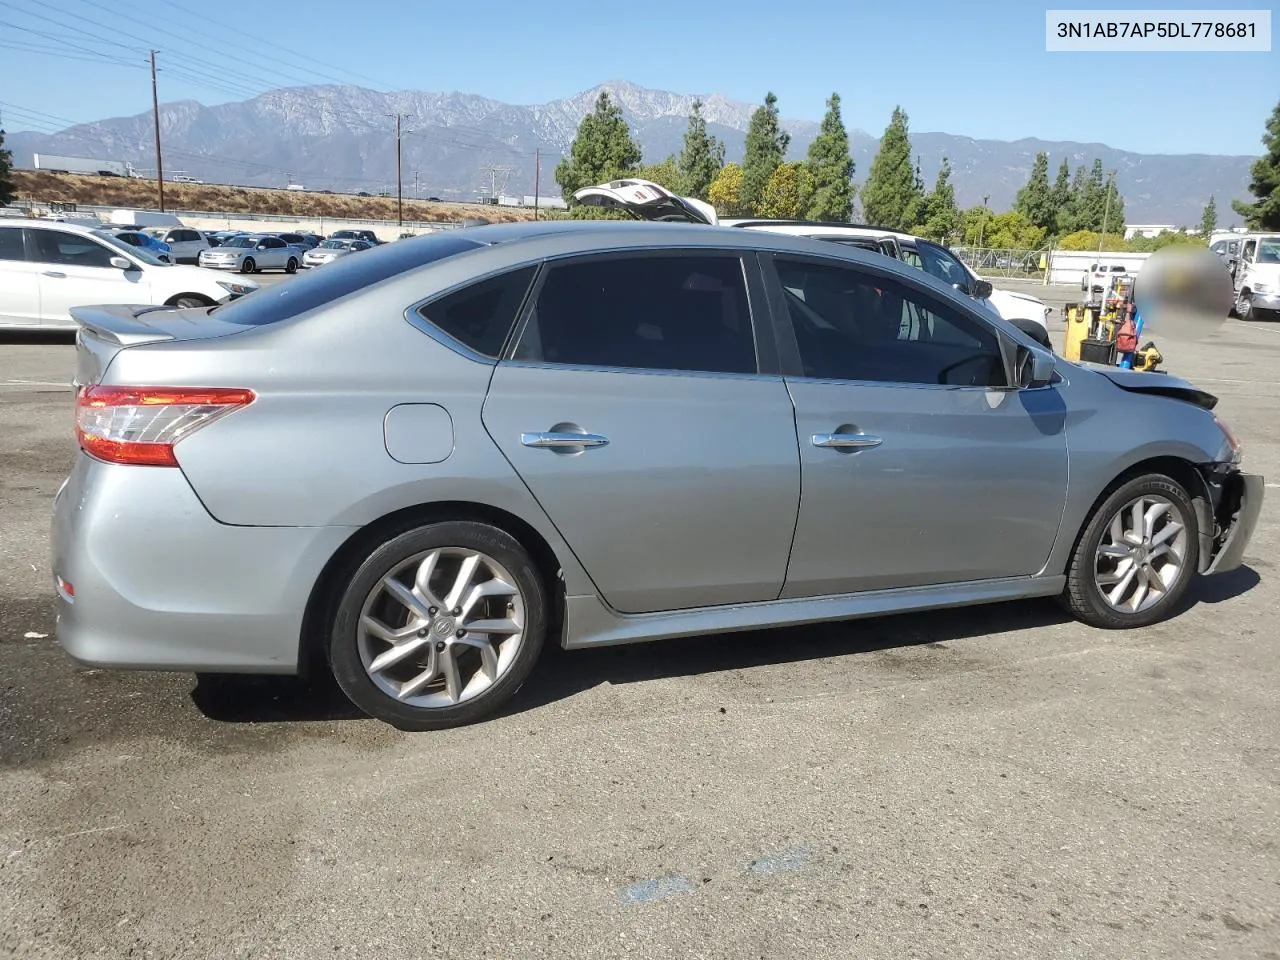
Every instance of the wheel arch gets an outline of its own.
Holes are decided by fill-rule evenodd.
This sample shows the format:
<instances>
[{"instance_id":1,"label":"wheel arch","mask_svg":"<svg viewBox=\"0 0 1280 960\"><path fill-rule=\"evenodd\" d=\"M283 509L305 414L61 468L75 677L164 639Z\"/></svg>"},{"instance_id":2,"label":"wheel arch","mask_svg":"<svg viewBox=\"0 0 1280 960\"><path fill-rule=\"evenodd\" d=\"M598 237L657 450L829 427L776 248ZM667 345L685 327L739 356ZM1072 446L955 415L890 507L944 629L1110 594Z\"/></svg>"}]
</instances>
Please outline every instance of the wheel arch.
<instances>
[{"instance_id":1,"label":"wheel arch","mask_svg":"<svg viewBox=\"0 0 1280 960\"><path fill-rule=\"evenodd\" d=\"M1084 533L1102 503L1123 485L1140 476L1151 474L1161 474L1175 481L1188 493L1196 516L1199 547L1198 572L1203 572L1211 558L1214 526L1212 497L1206 480L1198 464L1185 458L1172 455L1157 455L1140 460L1124 468L1098 493L1084 513L1072 537L1070 546L1057 573L1065 573Z\"/></svg>"},{"instance_id":2,"label":"wheel arch","mask_svg":"<svg viewBox=\"0 0 1280 960\"><path fill-rule=\"evenodd\" d=\"M338 548L325 565L312 588L304 612L299 643L298 674L305 677L318 670L328 670L325 651L328 628L339 602L342 584L377 546L400 533L432 522L466 520L486 523L511 535L529 552L546 593L548 604L548 638L558 638L564 622L564 595L560 561L552 547L534 527L510 512L487 504L456 500L418 504L393 511L359 528Z\"/></svg>"}]
</instances>

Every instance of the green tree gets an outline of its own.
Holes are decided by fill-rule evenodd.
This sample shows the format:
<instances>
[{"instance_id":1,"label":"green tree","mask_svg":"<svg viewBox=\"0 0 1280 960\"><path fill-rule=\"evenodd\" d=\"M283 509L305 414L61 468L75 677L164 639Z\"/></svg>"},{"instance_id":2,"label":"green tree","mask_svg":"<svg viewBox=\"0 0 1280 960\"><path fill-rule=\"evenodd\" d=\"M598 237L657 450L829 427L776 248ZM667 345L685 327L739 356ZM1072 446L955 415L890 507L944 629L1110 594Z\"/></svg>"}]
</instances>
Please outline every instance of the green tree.
<instances>
[{"instance_id":1,"label":"green tree","mask_svg":"<svg viewBox=\"0 0 1280 960\"><path fill-rule=\"evenodd\" d=\"M705 119L702 115L702 100L695 100L684 137L683 148L678 160L678 167L684 194L708 201L708 192L724 164L725 144L717 138L708 134Z\"/></svg>"},{"instance_id":2,"label":"green tree","mask_svg":"<svg viewBox=\"0 0 1280 960\"><path fill-rule=\"evenodd\" d=\"M1054 184L1051 190L1051 205L1054 212L1054 217L1051 232L1055 235L1060 235L1065 232L1071 199L1071 173L1068 161L1065 157L1060 164Z\"/></svg>"},{"instance_id":3,"label":"green tree","mask_svg":"<svg viewBox=\"0 0 1280 960\"><path fill-rule=\"evenodd\" d=\"M15 192L12 177L12 156L10 151L4 147L4 141L5 131L0 127L0 205L12 202Z\"/></svg>"},{"instance_id":4,"label":"green tree","mask_svg":"<svg viewBox=\"0 0 1280 960\"><path fill-rule=\"evenodd\" d=\"M807 164L802 162L791 162L778 165L766 186L758 213L762 217L782 219L799 219L810 204L815 190L815 180Z\"/></svg>"},{"instance_id":5,"label":"green tree","mask_svg":"<svg viewBox=\"0 0 1280 960\"><path fill-rule=\"evenodd\" d=\"M1210 241L1211 236L1217 227L1217 214L1215 197L1211 195L1203 211L1199 226L1200 236L1206 244Z\"/></svg>"},{"instance_id":6,"label":"green tree","mask_svg":"<svg viewBox=\"0 0 1280 960\"><path fill-rule=\"evenodd\" d=\"M1091 169L1085 178L1079 198L1079 227L1097 232L1101 231L1103 225L1104 207L1106 200L1106 186L1102 162L1095 158Z\"/></svg>"},{"instance_id":7,"label":"green tree","mask_svg":"<svg viewBox=\"0 0 1280 960\"><path fill-rule=\"evenodd\" d=\"M1058 249L1073 251L1098 251L1101 237L1097 231L1083 230L1076 230L1060 238L1057 245ZM1103 251L1117 252L1126 251L1127 245L1122 234L1108 233L1102 244Z\"/></svg>"},{"instance_id":8,"label":"green tree","mask_svg":"<svg viewBox=\"0 0 1280 960\"><path fill-rule=\"evenodd\" d=\"M1053 203L1052 189L1048 177L1049 158L1047 152L1038 152L1035 158L1030 176L1027 182L1017 193L1014 209L1038 227L1049 233L1055 229L1055 209Z\"/></svg>"},{"instance_id":9,"label":"green tree","mask_svg":"<svg viewBox=\"0 0 1280 960\"><path fill-rule=\"evenodd\" d=\"M922 216L909 228L911 232L929 239L945 242L955 235L960 227L960 215L956 203L954 187L950 182L951 168L948 159L944 157L933 189L926 198L922 206Z\"/></svg>"},{"instance_id":10,"label":"green tree","mask_svg":"<svg viewBox=\"0 0 1280 960\"><path fill-rule=\"evenodd\" d=\"M1017 211L1009 211L992 216L986 223L983 246L998 249L1037 249L1043 245L1047 232L1045 228L1038 226L1022 213Z\"/></svg>"},{"instance_id":11,"label":"green tree","mask_svg":"<svg viewBox=\"0 0 1280 960\"><path fill-rule=\"evenodd\" d=\"M743 207L741 195L743 180L743 167L737 163L728 163L721 170L708 189L708 199L721 217L732 217L741 216L746 212Z\"/></svg>"},{"instance_id":12,"label":"green tree","mask_svg":"<svg viewBox=\"0 0 1280 960\"><path fill-rule=\"evenodd\" d=\"M765 189L774 171L783 161L791 139L789 134L781 130L776 95L768 91L763 105L753 112L746 135L740 199L741 206L749 213L757 213L762 203Z\"/></svg>"},{"instance_id":13,"label":"green tree","mask_svg":"<svg viewBox=\"0 0 1280 960\"><path fill-rule=\"evenodd\" d=\"M915 170L912 166L907 114L899 107L895 107L891 120L885 131L861 193L864 216L869 224L881 228L902 230L908 227L907 216L920 197Z\"/></svg>"},{"instance_id":14,"label":"green tree","mask_svg":"<svg viewBox=\"0 0 1280 960\"><path fill-rule=\"evenodd\" d=\"M1206 238L1197 234L1189 234L1184 228L1176 231L1168 230L1162 231L1154 237L1140 236L1134 236L1125 242L1125 249L1132 252L1153 252L1168 246L1183 244L1205 244Z\"/></svg>"},{"instance_id":15,"label":"green tree","mask_svg":"<svg viewBox=\"0 0 1280 960\"><path fill-rule=\"evenodd\" d=\"M1278 102L1265 126L1265 133L1261 139L1266 150L1265 154L1251 165L1249 190L1255 198L1254 202L1231 201L1233 210L1244 218L1247 226L1253 230L1280 231L1280 102Z\"/></svg>"},{"instance_id":16,"label":"green tree","mask_svg":"<svg viewBox=\"0 0 1280 960\"><path fill-rule=\"evenodd\" d=\"M555 178L566 200L570 200L574 192L582 188L633 175L641 160L641 151L633 139L620 107L611 100L607 91L602 91L597 98L593 111L583 118L571 147L569 156L561 160L555 170Z\"/></svg>"},{"instance_id":17,"label":"green tree","mask_svg":"<svg viewBox=\"0 0 1280 960\"><path fill-rule=\"evenodd\" d=\"M1119 233L1123 235L1125 228L1125 210L1124 199L1117 186L1115 171L1111 171L1108 177L1104 194L1103 217L1098 224L1099 229L1105 229L1109 233Z\"/></svg>"},{"instance_id":18,"label":"green tree","mask_svg":"<svg viewBox=\"0 0 1280 960\"><path fill-rule=\"evenodd\" d=\"M988 208L982 205L975 205L959 212L959 230L963 243L968 246L976 246L983 247L990 246L989 241L990 226L993 216Z\"/></svg>"},{"instance_id":19,"label":"green tree","mask_svg":"<svg viewBox=\"0 0 1280 960\"><path fill-rule=\"evenodd\" d=\"M1059 234L1064 235L1084 229L1089 229L1090 224L1085 207L1085 187L1088 174L1084 165L1076 166L1068 191L1066 203L1061 211L1061 216L1057 225Z\"/></svg>"},{"instance_id":20,"label":"green tree","mask_svg":"<svg viewBox=\"0 0 1280 960\"><path fill-rule=\"evenodd\" d=\"M855 167L850 151L848 134L841 115L839 94L831 93L818 135L808 148L807 169L814 185L813 193L802 215L812 220L831 222L848 222L851 217L854 193L853 178Z\"/></svg>"},{"instance_id":21,"label":"green tree","mask_svg":"<svg viewBox=\"0 0 1280 960\"><path fill-rule=\"evenodd\" d=\"M640 167L636 174L637 178L651 181L660 185L677 194L685 194L684 180L680 172L677 157L672 155L657 163Z\"/></svg>"}]
</instances>

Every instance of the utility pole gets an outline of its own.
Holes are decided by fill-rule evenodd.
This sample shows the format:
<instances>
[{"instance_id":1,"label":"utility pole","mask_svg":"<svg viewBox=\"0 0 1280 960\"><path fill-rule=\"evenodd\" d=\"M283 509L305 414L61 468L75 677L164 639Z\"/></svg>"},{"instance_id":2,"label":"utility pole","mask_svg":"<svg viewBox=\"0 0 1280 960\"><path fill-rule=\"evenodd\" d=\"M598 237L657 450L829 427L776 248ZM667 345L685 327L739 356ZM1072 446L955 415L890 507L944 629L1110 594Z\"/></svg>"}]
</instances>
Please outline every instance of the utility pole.
<instances>
[{"instance_id":1,"label":"utility pole","mask_svg":"<svg viewBox=\"0 0 1280 960\"><path fill-rule=\"evenodd\" d=\"M396 162L397 184L397 213L399 224L403 226L403 191L401 155L402 122L402 115L398 113L394 116L396 120Z\"/></svg>"},{"instance_id":2,"label":"utility pole","mask_svg":"<svg viewBox=\"0 0 1280 960\"><path fill-rule=\"evenodd\" d=\"M156 51L151 49L150 54L151 80L153 99L154 133L157 173L158 204L160 212L164 212L165 208L163 180L163 171L161 147L160 118L159 112L156 70Z\"/></svg>"},{"instance_id":3,"label":"utility pole","mask_svg":"<svg viewBox=\"0 0 1280 960\"><path fill-rule=\"evenodd\" d=\"M535 150L535 183L534 206L535 220L537 220L539 215L539 200L540 178L540 150Z\"/></svg>"}]
</instances>

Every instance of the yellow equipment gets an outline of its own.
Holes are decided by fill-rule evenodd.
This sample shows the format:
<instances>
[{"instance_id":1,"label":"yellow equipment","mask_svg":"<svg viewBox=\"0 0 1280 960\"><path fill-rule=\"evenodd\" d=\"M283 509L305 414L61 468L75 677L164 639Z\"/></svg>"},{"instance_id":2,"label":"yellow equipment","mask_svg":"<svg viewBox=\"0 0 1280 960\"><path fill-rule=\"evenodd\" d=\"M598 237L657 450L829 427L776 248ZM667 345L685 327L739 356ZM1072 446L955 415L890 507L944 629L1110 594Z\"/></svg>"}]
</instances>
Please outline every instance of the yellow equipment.
<instances>
[{"instance_id":1,"label":"yellow equipment","mask_svg":"<svg viewBox=\"0 0 1280 960\"><path fill-rule=\"evenodd\" d=\"M1075 304L1067 304L1066 309L1066 321L1067 325L1062 356L1067 360L1076 361L1081 360L1081 343L1089 338L1097 318L1097 309L1089 305Z\"/></svg>"}]
</instances>

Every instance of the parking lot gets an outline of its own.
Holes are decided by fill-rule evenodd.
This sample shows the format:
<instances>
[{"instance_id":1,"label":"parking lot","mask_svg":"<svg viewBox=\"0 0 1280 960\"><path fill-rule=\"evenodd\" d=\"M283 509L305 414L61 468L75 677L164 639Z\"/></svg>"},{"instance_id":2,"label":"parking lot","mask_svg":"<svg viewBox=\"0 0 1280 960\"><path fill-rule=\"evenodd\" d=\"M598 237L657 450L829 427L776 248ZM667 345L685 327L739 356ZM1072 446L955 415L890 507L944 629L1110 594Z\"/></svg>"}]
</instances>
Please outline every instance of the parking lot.
<instances>
[{"instance_id":1,"label":"parking lot","mask_svg":"<svg viewBox=\"0 0 1280 960\"><path fill-rule=\"evenodd\" d=\"M0 337L0 819L0 955L26 957L460 957L953 958L1220 957L1280 960L1280 675L1277 511L1265 509L1242 570L1197 584L1184 614L1152 629L1111 634L1072 623L1049 601L573 653L550 651L511 707L491 722L438 733L409 735L354 714L332 690L291 680L114 673L75 667L55 645L47 538L51 501L75 454L70 388L74 349L68 337ZM1205 343L1173 342L1152 331L1168 368L1222 397L1218 410L1245 443L1245 465L1280 486L1280 326L1230 322ZM1079 291L1030 287L1058 308Z\"/></svg>"}]
</instances>

